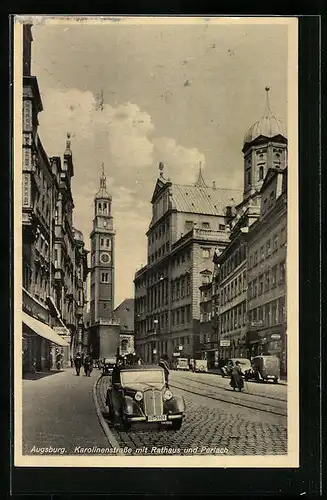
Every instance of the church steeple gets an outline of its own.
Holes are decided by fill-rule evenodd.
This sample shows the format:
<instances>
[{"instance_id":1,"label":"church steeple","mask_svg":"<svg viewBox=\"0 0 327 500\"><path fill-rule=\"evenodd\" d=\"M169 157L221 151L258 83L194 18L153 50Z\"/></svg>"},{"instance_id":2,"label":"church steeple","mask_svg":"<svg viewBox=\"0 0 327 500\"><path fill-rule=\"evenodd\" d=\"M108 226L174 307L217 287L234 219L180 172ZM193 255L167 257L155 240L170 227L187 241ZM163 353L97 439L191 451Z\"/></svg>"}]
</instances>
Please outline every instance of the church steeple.
<instances>
[{"instance_id":1,"label":"church steeple","mask_svg":"<svg viewBox=\"0 0 327 500\"><path fill-rule=\"evenodd\" d=\"M107 199L111 200L111 196L110 195L107 191L106 182L106 176L104 170L104 163L102 163L101 167L100 184L100 188L98 192L97 192L95 196L95 200L100 199Z\"/></svg>"},{"instance_id":2,"label":"church steeple","mask_svg":"<svg viewBox=\"0 0 327 500\"><path fill-rule=\"evenodd\" d=\"M196 187L204 187L204 188L208 187L204 180L202 172L202 162L200 162L199 165L199 171L198 178L195 184Z\"/></svg>"}]
</instances>

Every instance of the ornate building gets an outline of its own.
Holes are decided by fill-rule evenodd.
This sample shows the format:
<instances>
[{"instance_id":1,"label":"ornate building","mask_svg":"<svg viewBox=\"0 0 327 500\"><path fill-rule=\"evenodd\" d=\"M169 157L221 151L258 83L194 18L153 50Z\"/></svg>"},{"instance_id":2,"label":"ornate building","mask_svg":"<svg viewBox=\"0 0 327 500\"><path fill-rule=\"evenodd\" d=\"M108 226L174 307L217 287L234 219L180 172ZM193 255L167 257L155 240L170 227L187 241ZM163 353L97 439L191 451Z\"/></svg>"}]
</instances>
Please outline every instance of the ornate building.
<instances>
[{"instance_id":1,"label":"ornate building","mask_svg":"<svg viewBox=\"0 0 327 500\"><path fill-rule=\"evenodd\" d=\"M253 319L257 312L257 304L252 302L250 312L248 311L250 295L252 300L258 294L258 286L262 287L262 283L252 277L253 261L254 255L258 264L259 249L265 254L265 244L254 237L255 228L262 227L262 219L266 204L271 202L263 194L272 171L277 168L283 171L287 164L287 140L282 124L272 113L270 107L267 86L266 91L266 109L261 119L251 126L245 136L242 150L244 155L244 186L243 201L237 205L230 223L230 242L221 255L215 257L214 285L213 300L215 314L218 318L219 346L219 356L223 358L238 356L249 356L254 353L250 342L260 343L258 338L254 339L248 332L257 329L257 318ZM274 232L276 220L272 217L265 220L264 226ZM249 246L253 245L254 239L259 246L258 252L250 251ZM251 312L254 306L255 312Z\"/></svg>"},{"instance_id":2,"label":"ornate building","mask_svg":"<svg viewBox=\"0 0 327 500\"><path fill-rule=\"evenodd\" d=\"M23 151L22 186L22 262L23 356L23 371L36 370L40 371L52 368L58 348L63 356L64 365L68 366L71 349L75 342L75 335L81 312L75 307L80 286L75 278L76 274L75 253L78 246L84 272L80 275L84 286L87 271L85 250L75 239L72 224L73 201L71 191L71 178L73 174L73 166L69 138L62 166L60 157L49 159L43 148L38 132L38 113L43 109L36 77L30 75L31 45L32 41L31 26L23 25ZM79 307L84 308L84 296L80 296Z\"/></svg>"},{"instance_id":3,"label":"ornate building","mask_svg":"<svg viewBox=\"0 0 327 500\"><path fill-rule=\"evenodd\" d=\"M247 297L248 303L248 319L247 346L250 357L259 354L266 354L277 355L281 361L281 375L287 375L287 347L286 270L287 248L287 170L279 167L270 167L261 190L262 201L260 218L252 225L247 236L248 242L248 258L247 263L248 285Z\"/></svg>"},{"instance_id":4,"label":"ornate building","mask_svg":"<svg viewBox=\"0 0 327 500\"><path fill-rule=\"evenodd\" d=\"M89 339L91 352L94 358L105 357L111 355L116 355L119 342L119 321L114 315L114 283L115 275L114 271L115 253L115 230L113 226L113 218L111 212L112 197L108 194L106 187L106 177L102 166L102 172L100 178L100 189L96 194L94 200L94 210L93 229L90 235L91 241L91 280L90 303L90 334Z\"/></svg>"},{"instance_id":5,"label":"ornate building","mask_svg":"<svg viewBox=\"0 0 327 500\"><path fill-rule=\"evenodd\" d=\"M216 249L222 249L228 244L228 233L226 229L226 206L230 204L230 199L240 195L237 191L219 189L213 184L211 188L205 184L200 167L199 177L195 185L182 185L174 184L163 176L163 163L159 167L160 172L151 202L153 216L147 233L148 243L148 264L135 274L135 343L137 354L147 361L156 360L160 354L167 354L170 359L179 354L186 357L197 358L201 356L199 324L200 320L200 294L201 272L207 269L212 272L213 267L212 256Z\"/></svg>"}]
</instances>

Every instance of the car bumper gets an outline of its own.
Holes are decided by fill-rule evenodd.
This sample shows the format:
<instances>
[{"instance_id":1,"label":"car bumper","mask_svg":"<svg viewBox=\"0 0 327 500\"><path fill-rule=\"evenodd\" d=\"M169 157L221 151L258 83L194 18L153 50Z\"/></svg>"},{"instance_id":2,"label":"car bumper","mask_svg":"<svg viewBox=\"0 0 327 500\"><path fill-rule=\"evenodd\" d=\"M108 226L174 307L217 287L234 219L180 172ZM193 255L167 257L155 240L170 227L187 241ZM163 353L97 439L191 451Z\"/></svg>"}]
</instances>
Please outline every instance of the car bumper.
<instances>
[{"instance_id":1,"label":"car bumper","mask_svg":"<svg viewBox=\"0 0 327 500\"><path fill-rule=\"evenodd\" d=\"M149 421L147 417L145 416L126 416L126 420L130 422L139 422L158 423L165 422L177 419L182 419L183 417L183 415L179 414L170 414L172 415L167 415L167 418L164 420L153 421Z\"/></svg>"}]
</instances>

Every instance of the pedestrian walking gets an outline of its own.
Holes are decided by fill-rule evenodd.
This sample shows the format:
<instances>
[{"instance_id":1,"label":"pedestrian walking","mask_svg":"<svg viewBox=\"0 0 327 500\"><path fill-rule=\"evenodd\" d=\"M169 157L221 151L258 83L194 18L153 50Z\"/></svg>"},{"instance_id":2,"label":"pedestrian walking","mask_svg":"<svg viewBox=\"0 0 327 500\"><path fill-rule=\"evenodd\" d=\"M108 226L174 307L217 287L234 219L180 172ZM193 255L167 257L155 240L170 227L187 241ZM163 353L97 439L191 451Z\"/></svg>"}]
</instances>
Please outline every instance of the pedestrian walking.
<instances>
[{"instance_id":1,"label":"pedestrian walking","mask_svg":"<svg viewBox=\"0 0 327 500\"><path fill-rule=\"evenodd\" d=\"M84 368L85 376L90 376L93 369L93 361L91 357L92 356L87 355L84 360Z\"/></svg>"},{"instance_id":2,"label":"pedestrian walking","mask_svg":"<svg viewBox=\"0 0 327 500\"><path fill-rule=\"evenodd\" d=\"M76 375L78 376L80 375L80 371L82 364L82 359L80 353L78 352L74 360L75 367L76 371Z\"/></svg>"},{"instance_id":3,"label":"pedestrian walking","mask_svg":"<svg viewBox=\"0 0 327 500\"><path fill-rule=\"evenodd\" d=\"M168 358L166 354L165 354L161 356L159 362L159 366L163 368L164 372L165 380L167 388L168 386L169 373Z\"/></svg>"},{"instance_id":4,"label":"pedestrian walking","mask_svg":"<svg viewBox=\"0 0 327 500\"><path fill-rule=\"evenodd\" d=\"M241 392L244 387L243 374L240 366L240 362L238 361L237 360L231 372L231 379L230 384L235 392L236 388Z\"/></svg>"}]
</instances>

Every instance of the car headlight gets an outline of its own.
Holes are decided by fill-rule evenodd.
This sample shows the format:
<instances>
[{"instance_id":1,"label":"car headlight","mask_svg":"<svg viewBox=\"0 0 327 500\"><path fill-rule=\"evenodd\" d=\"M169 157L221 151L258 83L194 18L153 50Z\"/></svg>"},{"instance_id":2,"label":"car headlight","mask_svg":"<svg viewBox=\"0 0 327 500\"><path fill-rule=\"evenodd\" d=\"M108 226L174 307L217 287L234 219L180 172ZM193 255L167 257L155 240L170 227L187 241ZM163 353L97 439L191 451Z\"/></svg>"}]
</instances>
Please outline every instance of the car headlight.
<instances>
[{"instance_id":1,"label":"car headlight","mask_svg":"<svg viewBox=\"0 0 327 500\"><path fill-rule=\"evenodd\" d=\"M134 397L136 401L141 401L143 399L143 395L142 392L138 391L136 392Z\"/></svg>"},{"instance_id":2,"label":"car headlight","mask_svg":"<svg viewBox=\"0 0 327 500\"><path fill-rule=\"evenodd\" d=\"M168 389L167 389L164 394L163 397L164 401L168 401L168 400L172 399L173 395L171 391Z\"/></svg>"}]
</instances>

